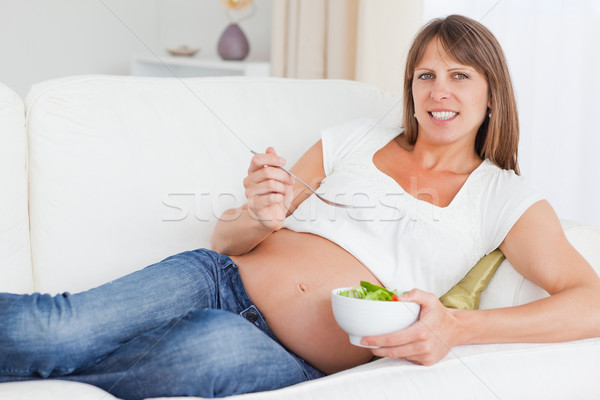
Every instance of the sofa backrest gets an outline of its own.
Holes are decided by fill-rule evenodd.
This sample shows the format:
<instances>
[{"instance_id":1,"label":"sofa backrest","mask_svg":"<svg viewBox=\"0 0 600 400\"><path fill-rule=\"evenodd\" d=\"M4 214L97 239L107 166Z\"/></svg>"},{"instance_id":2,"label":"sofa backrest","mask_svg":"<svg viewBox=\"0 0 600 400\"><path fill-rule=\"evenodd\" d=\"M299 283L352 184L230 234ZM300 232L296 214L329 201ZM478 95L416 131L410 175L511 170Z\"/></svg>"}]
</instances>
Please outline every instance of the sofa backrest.
<instances>
[{"instance_id":1,"label":"sofa backrest","mask_svg":"<svg viewBox=\"0 0 600 400\"><path fill-rule=\"evenodd\" d=\"M245 203L242 184L252 155L240 140L258 152L271 145L291 164L319 138L321 128L354 118L369 117L391 126L400 123L401 99L364 84L351 81L230 78L175 79L103 76L83 76L45 82L33 87L26 100L30 154L30 207L32 251L35 289L42 292L80 291L114 279L181 251L208 246L212 227L223 210Z\"/></svg>"},{"instance_id":2,"label":"sofa backrest","mask_svg":"<svg viewBox=\"0 0 600 400\"><path fill-rule=\"evenodd\" d=\"M371 117L389 126L400 124L401 99L367 85L349 81L233 78L199 78L182 81L176 79L102 76L84 76L44 82L33 87L26 100L29 146L31 261L28 237L25 138L22 103L12 91L0 86L0 180L7 194L0 199L0 290L23 292L33 289L44 292L80 291L109 281L183 250L209 246L210 234L218 216L227 208L238 206L245 202L242 183L251 155L240 139L254 150L262 151L271 144L291 164L320 137L320 129L352 118ZM481 309L522 304L544 296L545 292L521 276L506 260L481 296ZM600 230L563 220L566 236L582 255L600 272Z\"/></svg>"},{"instance_id":3,"label":"sofa backrest","mask_svg":"<svg viewBox=\"0 0 600 400\"><path fill-rule=\"evenodd\" d=\"M0 83L0 185L2 192L0 199L0 291L9 291L19 293L25 293L32 290L32 275L29 236L29 225L27 209L27 155L25 127L25 114L23 102L15 92L6 86Z\"/></svg>"}]
</instances>

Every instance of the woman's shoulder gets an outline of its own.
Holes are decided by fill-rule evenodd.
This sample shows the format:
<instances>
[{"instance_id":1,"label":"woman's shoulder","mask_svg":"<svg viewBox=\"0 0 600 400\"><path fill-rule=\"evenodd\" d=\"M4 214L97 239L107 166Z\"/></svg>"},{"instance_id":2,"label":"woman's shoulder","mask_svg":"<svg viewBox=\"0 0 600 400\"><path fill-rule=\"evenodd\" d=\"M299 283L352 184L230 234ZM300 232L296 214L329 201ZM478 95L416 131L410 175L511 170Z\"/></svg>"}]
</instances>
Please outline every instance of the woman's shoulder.
<instances>
[{"instance_id":1,"label":"woman's shoulder","mask_svg":"<svg viewBox=\"0 0 600 400\"><path fill-rule=\"evenodd\" d=\"M367 133L376 132L378 133L392 131L399 133L399 129L396 127L389 126L372 118L364 117L347 120L322 128L322 135L334 136L349 137Z\"/></svg>"},{"instance_id":2,"label":"woman's shoulder","mask_svg":"<svg viewBox=\"0 0 600 400\"><path fill-rule=\"evenodd\" d=\"M481 170L479 185L475 185L477 192L476 197L480 205L481 236L487 253L498 247L514 224L529 207L544 198L523 176L519 175L513 170L501 168L490 160L486 159Z\"/></svg>"},{"instance_id":3,"label":"woman's shoulder","mask_svg":"<svg viewBox=\"0 0 600 400\"><path fill-rule=\"evenodd\" d=\"M322 139L338 141L343 141L358 135L362 132L365 132L373 129L376 125L376 121L369 118L358 118L356 119L346 120L323 128L321 132Z\"/></svg>"},{"instance_id":4,"label":"woman's shoulder","mask_svg":"<svg viewBox=\"0 0 600 400\"><path fill-rule=\"evenodd\" d=\"M388 127L371 118L359 118L340 123L322 130L321 135L325 169L326 173L330 172L333 165L336 161L341 159L354 150L375 139L393 136L394 128Z\"/></svg>"},{"instance_id":5,"label":"woman's shoulder","mask_svg":"<svg viewBox=\"0 0 600 400\"><path fill-rule=\"evenodd\" d=\"M479 168L484 176L503 182L518 181L523 181L524 179L522 176L517 174L514 170L510 169L506 169L502 168L495 163L491 159L485 158Z\"/></svg>"},{"instance_id":6,"label":"woman's shoulder","mask_svg":"<svg viewBox=\"0 0 600 400\"><path fill-rule=\"evenodd\" d=\"M510 203L515 202L519 203L525 199L536 197L537 198L541 197L539 193L524 176L517 174L514 170L501 168L489 159L485 159L478 169L479 184L474 186L478 188L479 194L489 210L498 207L507 207Z\"/></svg>"}]
</instances>

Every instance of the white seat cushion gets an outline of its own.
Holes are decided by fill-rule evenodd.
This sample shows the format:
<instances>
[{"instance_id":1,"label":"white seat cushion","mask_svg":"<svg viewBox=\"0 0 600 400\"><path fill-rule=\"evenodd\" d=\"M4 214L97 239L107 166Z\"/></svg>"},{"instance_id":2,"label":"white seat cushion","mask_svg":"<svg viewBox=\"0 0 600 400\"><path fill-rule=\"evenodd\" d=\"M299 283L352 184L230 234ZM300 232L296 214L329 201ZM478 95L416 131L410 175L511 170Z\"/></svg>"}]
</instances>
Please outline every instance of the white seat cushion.
<instances>
[{"instance_id":1,"label":"white seat cushion","mask_svg":"<svg viewBox=\"0 0 600 400\"><path fill-rule=\"evenodd\" d=\"M313 381L274 391L248 394L226 397L232 400L302 400L327 399L362 400L366 399L455 400L555 400L575 399L588 400L597 399L600 392L600 381L597 377L597 372L600 367L600 338L572 342L549 344L502 344L458 346L444 359L432 366L419 366L404 360L383 359Z\"/></svg>"},{"instance_id":2,"label":"white seat cushion","mask_svg":"<svg viewBox=\"0 0 600 400\"><path fill-rule=\"evenodd\" d=\"M115 400L118 399L103 390L97 387L87 384L76 382L56 380L39 380L35 381L12 382L0 384L0 399L5 400Z\"/></svg>"},{"instance_id":3,"label":"white seat cushion","mask_svg":"<svg viewBox=\"0 0 600 400\"><path fill-rule=\"evenodd\" d=\"M25 128L25 116L23 102L15 92L6 86L0 83L0 187L2 191L0 198L0 291L19 293L26 293L32 291L32 275L30 250L27 190L27 146Z\"/></svg>"}]
</instances>

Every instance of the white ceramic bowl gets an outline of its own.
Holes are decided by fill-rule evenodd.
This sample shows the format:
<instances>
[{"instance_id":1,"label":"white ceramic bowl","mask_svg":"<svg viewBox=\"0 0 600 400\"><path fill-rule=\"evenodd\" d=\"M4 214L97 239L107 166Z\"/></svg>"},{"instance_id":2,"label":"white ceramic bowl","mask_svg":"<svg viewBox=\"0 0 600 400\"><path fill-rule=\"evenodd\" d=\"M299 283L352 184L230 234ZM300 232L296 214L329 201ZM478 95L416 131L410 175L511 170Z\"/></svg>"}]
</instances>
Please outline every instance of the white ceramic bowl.
<instances>
[{"instance_id":1,"label":"white ceramic bowl","mask_svg":"<svg viewBox=\"0 0 600 400\"><path fill-rule=\"evenodd\" d=\"M333 290L331 296L334 316L337 322L344 331L348 333L350 341L354 346L367 347L360 344L361 339L366 336L379 335L394 332L406 328L417 321L420 310L420 304L413 302L391 301L380 301L359 299L341 296L337 293L350 288L339 288Z\"/></svg>"}]
</instances>

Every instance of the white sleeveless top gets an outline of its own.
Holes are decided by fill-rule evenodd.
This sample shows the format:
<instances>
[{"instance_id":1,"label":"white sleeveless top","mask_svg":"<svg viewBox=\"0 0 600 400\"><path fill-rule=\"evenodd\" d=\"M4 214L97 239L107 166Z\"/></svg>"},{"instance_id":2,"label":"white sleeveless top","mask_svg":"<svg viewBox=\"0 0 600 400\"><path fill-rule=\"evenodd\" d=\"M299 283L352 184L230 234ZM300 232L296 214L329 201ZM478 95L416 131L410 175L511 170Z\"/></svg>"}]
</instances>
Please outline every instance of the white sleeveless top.
<instances>
[{"instance_id":1,"label":"white sleeveless top","mask_svg":"<svg viewBox=\"0 0 600 400\"><path fill-rule=\"evenodd\" d=\"M486 159L470 175L448 207L439 207L410 195L392 178L377 169L372 160L375 153L401 133L400 129L377 126L373 120L360 119L327 129L322 132L324 167L326 175L317 192L326 198L340 203L356 205L360 208L338 208L325 204L312 195L302 203L284 222L284 227L293 231L311 233L328 239L345 249L366 266L386 287L403 291L418 288L441 296L462 279L478 260L498 247L514 224L528 207L543 198L526 184L523 178L508 170L502 170Z\"/></svg>"}]
</instances>

